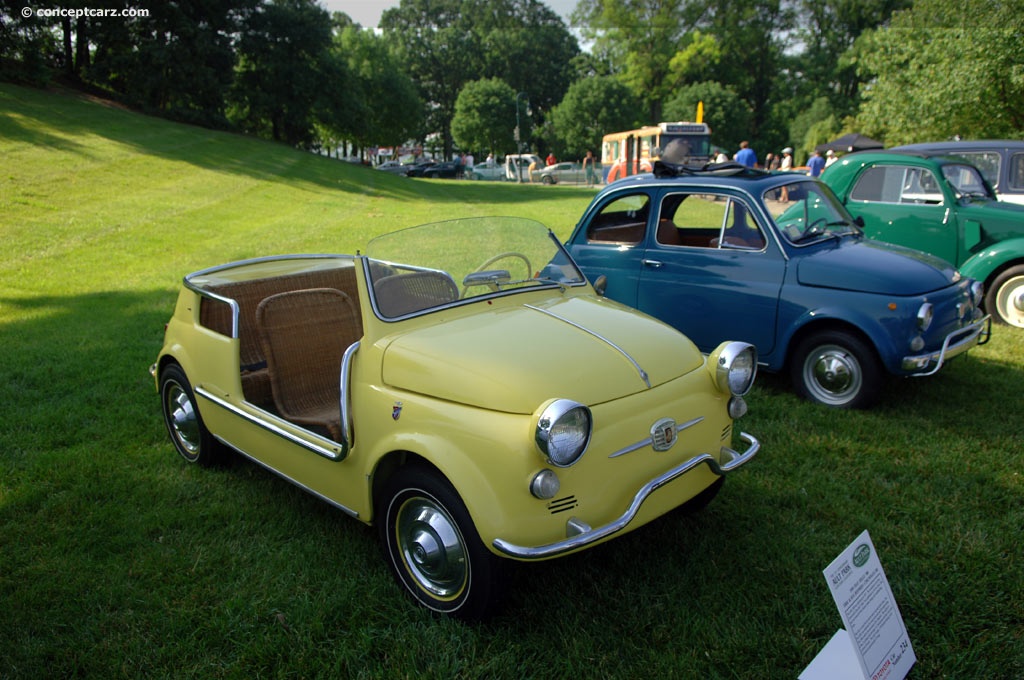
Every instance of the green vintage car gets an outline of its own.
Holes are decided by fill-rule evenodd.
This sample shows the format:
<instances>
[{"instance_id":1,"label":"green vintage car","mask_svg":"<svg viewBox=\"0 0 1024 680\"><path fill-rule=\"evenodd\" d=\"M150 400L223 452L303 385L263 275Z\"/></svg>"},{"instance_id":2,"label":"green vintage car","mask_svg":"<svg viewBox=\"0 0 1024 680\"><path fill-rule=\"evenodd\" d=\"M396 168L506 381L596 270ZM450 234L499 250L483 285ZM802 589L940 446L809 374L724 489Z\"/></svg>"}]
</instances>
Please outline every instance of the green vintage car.
<instances>
[{"instance_id":1,"label":"green vintage car","mask_svg":"<svg viewBox=\"0 0 1024 680\"><path fill-rule=\"evenodd\" d=\"M984 304L986 311L1001 323L1024 328L1024 206L998 201L992 189L975 166L958 157L906 151L870 151L849 154L825 170L821 177L832 189L853 215L862 219L866 236L932 253L956 265L964 276L983 282L986 290Z\"/></svg>"}]
</instances>

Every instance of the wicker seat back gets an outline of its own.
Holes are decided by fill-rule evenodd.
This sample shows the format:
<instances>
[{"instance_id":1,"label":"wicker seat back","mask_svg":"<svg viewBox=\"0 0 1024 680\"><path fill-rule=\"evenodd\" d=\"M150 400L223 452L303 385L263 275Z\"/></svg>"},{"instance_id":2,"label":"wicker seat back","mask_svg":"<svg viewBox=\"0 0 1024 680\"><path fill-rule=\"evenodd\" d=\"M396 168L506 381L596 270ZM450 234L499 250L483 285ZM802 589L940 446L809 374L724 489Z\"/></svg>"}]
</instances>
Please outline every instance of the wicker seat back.
<instances>
[{"instance_id":1,"label":"wicker seat back","mask_svg":"<svg viewBox=\"0 0 1024 680\"><path fill-rule=\"evenodd\" d=\"M456 301L459 296L458 288L450 276L439 272L425 271L418 271L387 276L374 282L374 292L379 310L385 317L393 318Z\"/></svg>"},{"instance_id":2,"label":"wicker seat back","mask_svg":"<svg viewBox=\"0 0 1024 680\"><path fill-rule=\"evenodd\" d=\"M318 288L279 293L266 298L259 305L256 312L256 321L267 364L274 404L282 417L301 425L324 427L335 441L341 441L340 420L340 372L343 354L350 345L359 339L361 325L355 306L349 296L336 289Z\"/></svg>"}]
</instances>

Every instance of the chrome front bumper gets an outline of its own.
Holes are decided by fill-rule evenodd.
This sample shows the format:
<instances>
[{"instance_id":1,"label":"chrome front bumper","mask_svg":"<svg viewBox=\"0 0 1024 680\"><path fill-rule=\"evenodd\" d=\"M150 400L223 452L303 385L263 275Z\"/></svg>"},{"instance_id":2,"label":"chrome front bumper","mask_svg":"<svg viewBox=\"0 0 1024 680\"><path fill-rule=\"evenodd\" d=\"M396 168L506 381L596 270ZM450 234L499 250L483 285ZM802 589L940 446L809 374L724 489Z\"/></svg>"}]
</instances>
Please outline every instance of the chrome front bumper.
<instances>
[{"instance_id":1,"label":"chrome front bumper","mask_svg":"<svg viewBox=\"0 0 1024 680\"><path fill-rule=\"evenodd\" d=\"M968 326L950 333L945 339L941 349L930 353L904 357L901 364L903 370L909 372L915 377L922 377L931 375L939 371L946 361L979 345L987 343L991 335L991 316L987 315Z\"/></svg>"},{"instance_id":2,"label":"chrome front bumper","mask_svg":"<svg viewBox=\"0 0 1024 680\"><path fill-rule=\"evenodd\" d=\"M700 465L707 464L715 474L722 476L742 466L755 456L760 448L760 442L750 434L743 432L740 437L749 447L741 454L727 447L722 447L722 453L729 457L730 461L722 465L708 453L701 454L662 474L646 483L635 495L627 510L618 518L601 527L591 528L574 516L567 523L567 539L538 547L519 546L499 538L491 544L500 552L517 559L532 560L554 557L586 546L608 537L626 528L635 517L643 503L653 492Z\"/></svg>"}]
</instances>

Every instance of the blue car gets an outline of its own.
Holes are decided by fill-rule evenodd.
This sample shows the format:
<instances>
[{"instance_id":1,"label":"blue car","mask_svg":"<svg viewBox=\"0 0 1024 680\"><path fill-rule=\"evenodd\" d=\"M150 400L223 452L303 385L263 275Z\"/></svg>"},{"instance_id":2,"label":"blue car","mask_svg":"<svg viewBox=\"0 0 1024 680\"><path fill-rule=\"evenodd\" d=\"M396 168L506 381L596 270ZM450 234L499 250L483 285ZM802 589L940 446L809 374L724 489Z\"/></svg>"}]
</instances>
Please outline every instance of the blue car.
<instances>
[{"instance_id":1,"label":"blue car","mask_svg":"<svg viewBox=\"0 0 1024 680\"><path fill-rule=\"evenodd\" d=\"M727 337L756 344L761 369L789 374L796 392L807 399L838 408L867 408L878 400L888 376L922 376L934 374L949 360L988 340L991 321L979 308L983 293L981 284L962 276L950 263L926 253L866 239L860 227L826 185L815 179L790 173L769 173L727 163L695 171L659 163L651 173L628 177L606 187L592 200L567 243L571 253L586 275L609 298L641 310L678 328L707 353Z\"/></svg>"}]
</instances>

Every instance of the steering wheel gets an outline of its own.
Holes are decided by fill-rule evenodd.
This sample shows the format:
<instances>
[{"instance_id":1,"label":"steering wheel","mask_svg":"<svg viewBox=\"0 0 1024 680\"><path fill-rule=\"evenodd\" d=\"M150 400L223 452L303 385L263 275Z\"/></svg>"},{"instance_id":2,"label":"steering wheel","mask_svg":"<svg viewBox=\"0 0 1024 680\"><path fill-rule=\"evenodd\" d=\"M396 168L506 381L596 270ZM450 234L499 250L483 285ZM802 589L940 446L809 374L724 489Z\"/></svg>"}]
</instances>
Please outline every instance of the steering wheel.
<instances>
[{"instance_id":1,"label":"steering wheel","mask_svg":"<svg viewBox=\"0 0 1024 680\"><path fill-rule=\"evenodd\" d=\"M498 254L490 258L471 272L474 273L484 271L491 267L494 263L506 258L516 258L522 260L526 268L526 274L523 280L529 280L532 276L533 269L529 260L526 256L521 253L512 251L506 251ZM488 283L493 290L497 290L501 287L496 283ZM462 297L466 296L469 285L464 285Z\"/></svg>"}]
</instances>

